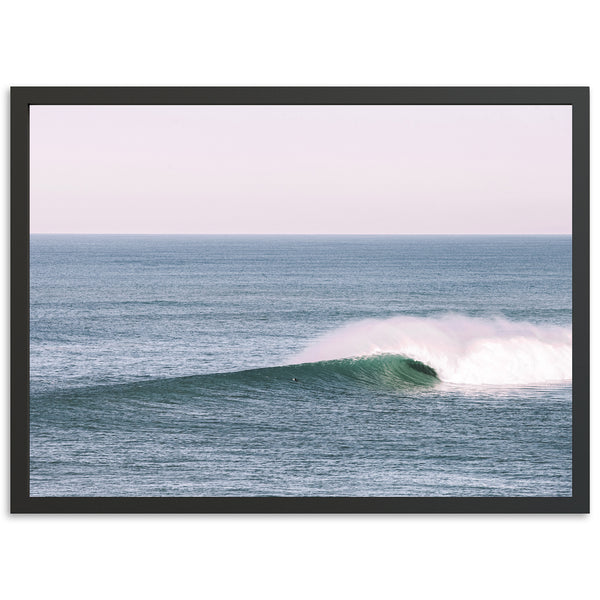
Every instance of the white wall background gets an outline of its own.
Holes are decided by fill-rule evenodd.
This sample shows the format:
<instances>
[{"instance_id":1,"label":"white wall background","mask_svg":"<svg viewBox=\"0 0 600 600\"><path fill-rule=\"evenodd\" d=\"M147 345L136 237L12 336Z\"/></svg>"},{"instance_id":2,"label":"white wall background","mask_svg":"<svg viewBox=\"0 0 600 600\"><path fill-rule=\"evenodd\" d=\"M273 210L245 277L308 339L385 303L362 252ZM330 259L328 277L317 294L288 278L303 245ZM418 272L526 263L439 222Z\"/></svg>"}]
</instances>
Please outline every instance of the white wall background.
<instances>
[{"instance_id":1,"label":"white wall background","mask_svg":"<svg viewBox=\"0 0 600 600\"><path fill-rule=\"evenodd\" d=\"M516 0L489 2L461 0L408 2L304 0L300 2L264 1L168 2L110 0L91 2L30 0L3 4L0 62L3 110L2 129L4 158L1 162L5 195L0 262L5 291L2 297L2 408L0 551L1 589L10 598L331 598L591 598L598 589L598 542L600 535L597 477L592 479L592 516L185 516L8 516L8 86L13 85L588 85L592 87L592 159L594 154L600 93L599 47L595 3ZM597 357L598 323L593 317L592 365ZM598 409L592 406L592 436L599 434ZM592 266L598 265L599 244L592 242ZM592 199L593 232L599 232L598 215ZM598 443L592 443L592 468L598 465ZM592 301L598 296L597 277L592 277ZM599 387L592 380L592 404Z\"/></svg>"}]
</instances>

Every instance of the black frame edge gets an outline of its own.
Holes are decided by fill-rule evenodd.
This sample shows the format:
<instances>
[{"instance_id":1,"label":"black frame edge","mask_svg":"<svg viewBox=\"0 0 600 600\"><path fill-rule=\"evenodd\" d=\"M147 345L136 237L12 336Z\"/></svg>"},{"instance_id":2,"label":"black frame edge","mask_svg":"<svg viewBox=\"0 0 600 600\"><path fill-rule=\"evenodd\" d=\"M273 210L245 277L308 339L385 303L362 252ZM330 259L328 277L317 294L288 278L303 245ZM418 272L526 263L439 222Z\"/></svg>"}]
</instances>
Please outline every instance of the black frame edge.
<instances>
[{"instance_id":1,"label":"black frame edge","mask_svg":"<svg viewBox=\"0 0 600 600\"><path fill-rule=\"evenodd\" d=\"M11 212L10 241L11 253L10 329L11 341L11 407L10 414L11 432L10 453L11 459L10 482L10 512L26 512L30 506L29 489L29 273L29 115L28 90L20 88L12 88L10 100L10 134L11 164L10 168Z\"/></svg>"},{"instance_id":2,"label":"black frame edge","mask_svg":"<svg viewBox=\"0 0 600 600\"><path fill-rule=\"evenodd\" d=\"M573 278L572 298L573 314L572 326L573 340L573 404L572 449L573 464L572 473L572 492L574 501L582 513L590 513L590 255L590 117L590 93L589 88L574 89L572 124L573 147L572 152L572 207L573 223L572 228L573 262L572 274Z\"/></svg>"},{"instance_id":3,"label":"black frame edge","mask_svg":"<svg viewBox=\"0 0 600 600\"><path fill-rule=\"evenodd\" d=\"M322 104L440 104L572 104L577 99L582 100L589 91L586 87L383 87L232 87L216 87L16 87L11 89L29 104L80 104L84 105L125 104L153 105L162 104L247 104Z\"/></svg>"},{"instance_id":4,"label":"black frame edge","mask_svg":"<svg viewBox=\"0 0 600 600\"><path fill-rule=\"evenodd\" d=\"M171 513L269 514L403 514L439 514L507 514L517 513L554 514L587 512L571 497L459 497L421 497L409 498L387 497L260 497L205 497L201 498L179 497L31 497L14 512L25 513L41 513L78 514L100 513L123 514L139 513L148 514Z\"/></svg>"}]
</instances>

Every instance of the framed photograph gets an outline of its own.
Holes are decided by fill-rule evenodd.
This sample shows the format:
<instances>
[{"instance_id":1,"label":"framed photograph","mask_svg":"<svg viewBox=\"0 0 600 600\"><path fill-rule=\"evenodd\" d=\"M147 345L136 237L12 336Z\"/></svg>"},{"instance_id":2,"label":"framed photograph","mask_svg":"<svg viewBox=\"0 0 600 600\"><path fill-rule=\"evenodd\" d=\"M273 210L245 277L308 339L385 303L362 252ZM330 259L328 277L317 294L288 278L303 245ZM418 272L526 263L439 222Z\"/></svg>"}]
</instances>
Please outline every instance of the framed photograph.
<instances>
[{"instance_id":1,"label":"framed photograph","mask_svg":"<svg viewBox=\"0 0 600 600\"><path fill-rule=\"evenodd\" d=\"M589 88L18 88L11 89L12 259L11 512L530 513L589 513Z\"/></svg>"}]
</instances>

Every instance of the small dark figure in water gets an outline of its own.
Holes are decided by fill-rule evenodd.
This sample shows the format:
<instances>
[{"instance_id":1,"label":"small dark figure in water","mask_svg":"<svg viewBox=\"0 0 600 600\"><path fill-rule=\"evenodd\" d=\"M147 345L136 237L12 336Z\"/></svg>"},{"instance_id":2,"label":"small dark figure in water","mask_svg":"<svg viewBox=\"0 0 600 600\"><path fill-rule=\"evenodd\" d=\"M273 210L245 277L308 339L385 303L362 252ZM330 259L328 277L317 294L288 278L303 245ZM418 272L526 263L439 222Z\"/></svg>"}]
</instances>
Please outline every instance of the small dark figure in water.
<instances>
[{"instance_id":1,"label":"small dark figure in water","mask_svg":"<svg viewBox=\"0 0 600 600\"><path fill-rule=\"evenodd\" d=\"M292 381L297 382L298 382L298 379L294 377L293 376Z\"/></svg>"}]
</instances>

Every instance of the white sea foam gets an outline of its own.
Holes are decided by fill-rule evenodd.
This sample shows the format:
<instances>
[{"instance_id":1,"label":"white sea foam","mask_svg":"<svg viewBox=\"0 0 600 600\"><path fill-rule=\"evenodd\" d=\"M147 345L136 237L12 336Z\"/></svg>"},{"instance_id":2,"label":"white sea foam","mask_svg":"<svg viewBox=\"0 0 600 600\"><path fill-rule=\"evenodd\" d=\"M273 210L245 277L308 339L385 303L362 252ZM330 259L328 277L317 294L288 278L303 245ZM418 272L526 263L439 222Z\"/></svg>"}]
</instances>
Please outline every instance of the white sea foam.
<instances>
[{"instance_id":1,"label":"white sea foam","mask_svg":"<svg viewBox=\"0 0 600 600\"><path fill-rule=\"evenodd\" d=\"M566 381L572 378L572 335L570 327L546 326L510 321L500 317L488 319L474 318L453 314L427 318L400 316L384 320L368 320L352 323L325 335L294 358L295 362L314 362L341 358L389 353L402 355L422 362L434 368L441 380L452 383L481 385L530 384L554 381Z\"/></svg>"}]
</instances>

